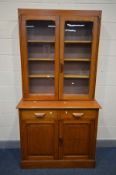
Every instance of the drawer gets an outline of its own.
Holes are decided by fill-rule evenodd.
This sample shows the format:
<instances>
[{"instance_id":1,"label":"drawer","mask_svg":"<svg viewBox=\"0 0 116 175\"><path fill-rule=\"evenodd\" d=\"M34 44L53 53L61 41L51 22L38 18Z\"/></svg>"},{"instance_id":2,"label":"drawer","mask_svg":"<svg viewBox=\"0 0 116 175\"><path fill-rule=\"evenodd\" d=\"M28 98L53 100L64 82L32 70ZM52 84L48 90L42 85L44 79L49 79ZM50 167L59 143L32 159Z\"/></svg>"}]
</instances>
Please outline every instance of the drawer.
<instances>
[{"instance_id":1,"label":"drawer","mask_svg":"<svg viewBox=\"0 0 116 175\"><path fill-rule=\"evenodd\" d=\"M80 109L76 110L62 110L61 112L61 116L60 114L61 118L61 119L74 120L80 120L89 119L87 120L91 119L95 119L97 117L98 111L99 110L91 110L93 109L89 110L83 109Z\"/></svg>"},{"instance_id":2,"label":"drawer","mask_svg":"<svg viewBox=\"0 0 116 175\"><path fill-rule=\"evenodd\" d=\"M20 114L21 120L28 120L26 119L33 120L52 120L57 118L57 112L54 110L20 110Z\"/></svg>"}]
</instances>

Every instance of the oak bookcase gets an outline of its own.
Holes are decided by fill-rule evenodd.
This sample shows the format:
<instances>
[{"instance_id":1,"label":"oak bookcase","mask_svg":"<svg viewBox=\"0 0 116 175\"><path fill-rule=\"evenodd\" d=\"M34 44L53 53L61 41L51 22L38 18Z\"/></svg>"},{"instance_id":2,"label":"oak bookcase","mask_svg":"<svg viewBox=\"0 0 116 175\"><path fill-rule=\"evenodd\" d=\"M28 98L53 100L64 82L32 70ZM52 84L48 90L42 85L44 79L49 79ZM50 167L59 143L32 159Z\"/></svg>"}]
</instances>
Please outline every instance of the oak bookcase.
<instances>
[{"instance_id":1,"label":"oak bookcase","mask_svg":"<svg viewBox=\"0 0 116 175\"><path fill-rule=\"evenodd\" d=\"M22 74L22 85L23 97L17 107L19 110L20 130L21 152L22 157L21 160L21 166L25 168L60 167L95 167L96 138L97 132L97 128L98 114L100 106L94 98L96 77L98 48L100 28L101 11L69 10L48 10L26 9L19 9L19 21L20 43Z\"/></svg>"}]
</instances>

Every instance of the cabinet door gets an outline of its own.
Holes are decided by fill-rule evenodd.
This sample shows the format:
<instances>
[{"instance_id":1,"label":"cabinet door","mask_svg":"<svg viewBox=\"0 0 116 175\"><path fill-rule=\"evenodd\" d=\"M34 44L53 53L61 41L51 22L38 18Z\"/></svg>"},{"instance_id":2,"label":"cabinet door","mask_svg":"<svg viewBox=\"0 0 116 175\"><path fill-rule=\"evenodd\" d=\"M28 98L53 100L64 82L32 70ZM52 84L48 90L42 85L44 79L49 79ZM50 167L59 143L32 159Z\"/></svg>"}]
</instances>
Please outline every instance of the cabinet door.
<instances>
[{"instance_id":1,"label":"cabinet door","mask_svg":"<svg viewBox=\"0 0 116 175\"><path fill-rule=\"evenodd\" d=\"M57 159L58 155L58 132L57 115L55 111L51 111L35 110L26 110L20 112L20 118L21 136L21 145L23 160L50 160Z\"/></svg>"},{"instance_id":2,"label":"cabinet door","mask_svg":"<svg viewBox=\"0 0 116 175\"><path fill-rule=\"evenodd\" d=\"M96 136L97 118L97 111L81 110L71 110L67 111L63 111L61 114L61 120L59 126L59 137L60 141L59 148L60 159L70 160L81 159L94 159L95 157L95 152Z\"/></svg>"},{"instance_id":3,"label":"cabinet door","mask_svg":"<svg viewBox=\"0 0 116 175\"><path fill-rule=\"evenodd\" d=\"M54 16L29 15L21 16L20 21L20 32L21 52L22 70L23 88L23 92L24 98L34 100L38 99L41 100L51 100L58 99L58 82L59 64L59 60L58 62L59 56L59 33L58 24L59 18Z\"/></svg>"},{"instance_id":4,"label":"cabinet door","mask_svg":"<svg viewBox=\"0 0 116 175\"><path fill-rule=\"evenodd\" d=\"M76 16L70 17L72 16L61 17L60 26L60 63L61 67L60 72L60 99L92 99L94 95L95 81L96 77L97 55L98 48L99 30L99 19L96 17L86 17Z\"/></svg>"}]
</instances>

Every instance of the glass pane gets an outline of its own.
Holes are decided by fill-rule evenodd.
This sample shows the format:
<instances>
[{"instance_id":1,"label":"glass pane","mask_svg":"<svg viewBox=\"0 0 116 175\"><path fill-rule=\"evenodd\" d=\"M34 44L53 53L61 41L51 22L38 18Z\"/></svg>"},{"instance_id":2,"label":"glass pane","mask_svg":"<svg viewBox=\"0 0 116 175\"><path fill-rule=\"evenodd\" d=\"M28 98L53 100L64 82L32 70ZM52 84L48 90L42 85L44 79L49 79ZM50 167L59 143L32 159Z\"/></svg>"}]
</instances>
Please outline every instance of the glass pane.
<instances>
[{"instance_id":1,"label":"glass pane","mask_svg":"<svg viewBox=\"0 0 116 175\"><path fill-rule=\"evenodd\" d=\"M28 45L28 55L29 59L39 58L44 60L44 58L49 59L47 60L52 59L53 61L54 57L54 43L41 43L37 42L39 43L28 43L29 47Z\"/></svg>"},{"instance_id":2,"label":"glass pane","mask_svg":"<svg viewBox=\"0 0 116 175\"><path fill-rule=\"evenodd\" d=\"M29 65L29 75L32 74L44 74L42 73L47 74L52 74L53 76L54 72L54 62L39 61L34 61L30 64Z\"/></svg>"},{"instance_id":3,"label":"glass pane","mask_svg":"<svg viewBox=\"0 0 116 175\"><path fill-rule=\"evenodd\" d=\"M87 79L77 79L71 78L73 79L64 79L64 94L67 95L75 95L76 94L83 95L86 94L84 95L88 94L89 89L88 88L89 84L89 80Z\"/></svg>"},{"instance_id":4,"label":"glass pane","mask_svg":"<svg viewBox=\"0 0 116 175\"><path fill-rule=\"evenodd\" d=\"M78 40L87 41L91 41L92 39L92 29L93 23L91 22L82 22L72 21L69 21L65 22L65 40Z\"/></svg>"},{"instance_id":5,"label":"glass pane","mask_svg":"<svg viewBox=\"0 0 116 175\"><path fill-rule=\"evenodd\" d=\"M47 41L54 41L55 39L55 22L53 21L37 20L38 21L34 20L36 21L27 21L27 32L28 40L38 40L42 41L40 40L44 41L42 40Z\"/></svg>"},{"instance_id":6,"label":"glass pane","mask_svg":"<svg viewBox=\"0 0 116 175\"><path fill-rule=\"evenodd\" d=\"M91 22L70 21L69 21L66 21L65 23L64 36L64 94L66 95L70 94L71 95L87 95L89 92L89 83L90 73L91 55L92 39L92 35L93 23Z\"/></svg>"},{"instance_id":7,"label":"glass pane","mask_svg":"<svg viewBox=\"0 0 116 175\"><path fill-rule=\"evenodd\" d=\"M30 93L37 94L38 94L38 91L40 95L53 95L54 93L54 79L50 78L49 79L43 78L32 78L34 79L30 79L29 84L30 90L29 88L30 92Z\"/></svg>"},{"instance_id":8,"label":"glass pane","mask_svg":"<svg viewBox=\"0 0 116 175\"><path fill-rule=\"evenodd\" d=\"M89 62L85 63L87 62L74 62L70 61L72 62L65 62L64 67L64 74L66 75L70 74L69 75L71 74L76 75L74 74L79 75L88 75L89 76L90 63Z\"/></svg>"},{"instance_id":9,"label":"glass pane","mask_svg":"<svg viewBox=\"0 0 116 175\"><path fill-rule=\"evenodd\" d=\"M42 95L54 95L54 59L55 53L54 55L55 49L55 23L54 21L38 20L29 20L31 21L27 21L26 25L27 31L28 53L28 60L29 84L29 92L32 93Z\"/></svg>"},{"instance_id":10,"label":"glass pane","mask_svg":"<svg viewBox=\"0 0 116 175\"><path fill-rule=\"evenodd\" d=\"M68 59L69 57L70 59L73 58L71 59L76 58L78 59L79 58L90 58L91 56L91 45L86 44L82 44L70 43L72 44L67 43L66 45L65 43L64 57Z\"/></svg>"}]
</instances>

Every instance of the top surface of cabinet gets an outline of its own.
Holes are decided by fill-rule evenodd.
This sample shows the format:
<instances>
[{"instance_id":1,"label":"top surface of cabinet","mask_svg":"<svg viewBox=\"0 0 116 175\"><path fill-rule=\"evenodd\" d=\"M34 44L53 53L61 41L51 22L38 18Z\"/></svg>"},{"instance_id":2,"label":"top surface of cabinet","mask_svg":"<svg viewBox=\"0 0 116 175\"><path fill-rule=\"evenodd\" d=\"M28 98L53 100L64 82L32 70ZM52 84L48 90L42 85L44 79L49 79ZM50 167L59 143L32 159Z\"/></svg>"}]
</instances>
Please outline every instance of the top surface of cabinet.
<instances>
[{"instance_id":1,"label":"top surface of cabinet","mask_svg":"<svg viewBox=\"0 0 116 175\"><path fill-rule=\"evenodd\" d=\"M100 25L100 21L101 11L84 11L56 10L31 10L19 9L19 19L21 58L22 68L23 95L24 99L31 100L86 100L94 98L95 88L96 75L97 61L98 48Z\"/></svg>"},{"instance_id":2,"label":"top surface of cabinet","mask_svg":"<svg viewBox=\"0 0 116 175\"><path fill-rule=\"evenodd\" d=\"M18 109L100 109L101 107L97 101L96 100L88 101L70 101L72 102L68 101L44 101L46 102L42 101L27 101L21 100L17 106Z\"/></svg>"}]
</instances>

